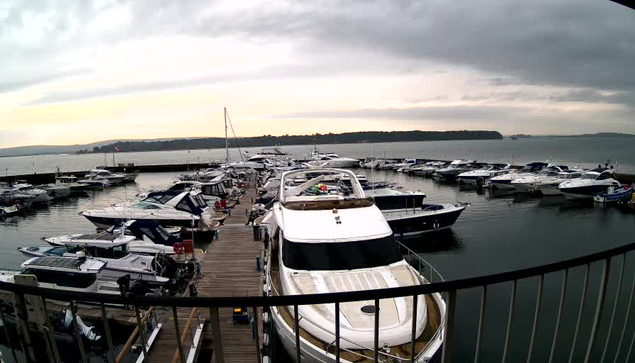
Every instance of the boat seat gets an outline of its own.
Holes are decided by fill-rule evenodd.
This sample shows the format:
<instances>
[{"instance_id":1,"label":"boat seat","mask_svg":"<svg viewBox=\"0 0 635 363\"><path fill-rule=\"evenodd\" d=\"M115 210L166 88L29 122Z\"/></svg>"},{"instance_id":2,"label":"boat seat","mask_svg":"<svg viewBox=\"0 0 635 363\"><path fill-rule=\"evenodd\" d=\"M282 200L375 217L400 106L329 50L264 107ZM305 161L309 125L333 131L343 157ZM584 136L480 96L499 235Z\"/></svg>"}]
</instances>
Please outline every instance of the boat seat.
<instances>
[{"instance_id":1,"label":"boat seat","mask_svg":"<svg viewBox=\"0 0 635 363\"><path fill-rule=\"evenodd\" d=\"M430 210L435 211L444 209L445 208L441 205L433 204L422 204L422 210Z\"/></svg>"}]
</instances>

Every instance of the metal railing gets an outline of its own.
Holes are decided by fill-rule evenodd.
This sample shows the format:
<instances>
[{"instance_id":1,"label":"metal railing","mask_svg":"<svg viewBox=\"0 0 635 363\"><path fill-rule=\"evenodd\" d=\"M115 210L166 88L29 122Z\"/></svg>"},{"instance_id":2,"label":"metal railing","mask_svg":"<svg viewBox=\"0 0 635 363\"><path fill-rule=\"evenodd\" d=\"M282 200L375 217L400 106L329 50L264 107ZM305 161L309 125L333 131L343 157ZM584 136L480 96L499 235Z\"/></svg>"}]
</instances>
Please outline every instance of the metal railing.
<instances>
[{"instance_id":1,"label":"metal railing","mask_svg":"<svg viewBox=\"0 0 635 363\"><path fill-rule=\"evenodd\" d=\"M631 358L635 333L627 334L629 318L635 286L635 275L632 281L624 319L617 319L618 304L624 281L627 254L635 249L635 242L626 245L593 254L539 266L484 276L449 281L445 281L438 275L439 280L430 284L393 288L335 293L285 296L219 297L142 297L81 293L0 282L0 291L14 293L15 305L11 307L19 326L25 326L28 315L24 302L26 298L40 297L45 310L47 299L70 302L71 309L75 310L78 303L90 302L101 308L105 334L112 352L113 344L104 307L112 304L125 305L134 309L144 351L147 340L140 310L150 307L164 307L172 309L179 307L209 308L215 345L222 335L219 320L218 308L244 306L253 308L283 306L293 306L297 343L300 341L297 309L299 305L335 304L337 310L342 303L357 301L374 301L377 310L380 300L401 297L411 297L416 300L418 296L436 293L446 293L447 313L441 358L442 362L451 362L455 344L457 293L468 289L481 288L481 298L474 356L474 362L482 361L481 354L489 287L496 284L512 283L503 349L502 362L510 361L510 335L517 315L516 306L518 284L520 280L535 277L539 278L528 352L527 361L531 360L536 349L537 328L542 313L541 304L544 287L545 274L560 273L562 277L557 313L550 347L549 362L555 361L555 351L563 329L563 316L566 309L565 299L571 268L584 267L584 278L573 338L569 355L569 362L573 361L576 346L581 345L584 340L581 324L587 299L592 264L600 263L602 267L590 331L586 340L584 362L594 361L601 351L602 362L608 357L610 338L619 332L618 344L613 350L616 363L621 355L626 354L624 362ZM611 266L618 266L615 298L612 306L605 306ZM20 329L26 360L34 360L34 348L28 329ZM376 315L374 328L375 340L375 361L379 361L379 311ZM340 360L339 314L335 314L335 328L336 362ZM89 359L83 345L79 330L75 328L75 337L84 363ZM608 335L601 342L599 332L601 323L607 324L608 317ZM10 308L4 305L0 311L0 318L4 324ZM216 353L217 361L222 361L222 350L218 349ZM406 251L406 258L413 259L414 252ZM429 266L428 270L432 276L439 273ZM60 361L53 353L50 361ZM16 346L9 346L15 355ZM180 361L184 362L181 346ZM49 339L50 344L55 344L55 339ZM298 358L301 350L296 346ZM106 359L113 361L112 354ZM256 338L257 349L261 349ZM413 344L416 337L413 330ZM627 347L629 351L621 353ZM46 324L50 332L50 325Z\"/></svg>"}]
</instances>

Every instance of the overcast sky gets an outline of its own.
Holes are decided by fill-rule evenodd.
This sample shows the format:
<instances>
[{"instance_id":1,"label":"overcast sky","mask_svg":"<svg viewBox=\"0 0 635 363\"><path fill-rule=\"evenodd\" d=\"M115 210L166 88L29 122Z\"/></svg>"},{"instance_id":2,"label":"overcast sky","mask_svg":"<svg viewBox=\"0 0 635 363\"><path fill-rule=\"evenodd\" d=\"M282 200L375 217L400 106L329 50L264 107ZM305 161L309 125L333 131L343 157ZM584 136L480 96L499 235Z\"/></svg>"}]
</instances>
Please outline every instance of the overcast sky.
<instances>
[{"instance_id":1,"label":"overcast sky","mask_svg":"<svg viewBox=\"0 0 635 363\"><path fill-rule=\"evenodd\" d=\"M238 136L372 130L433 130L486 129L512 133L567 134L607 131L635 133L635 11L608 1L595 0L423 1L201 1L195 0L101 1L93 0L41 1L5 0L0 1L0 148L23 145L84 143L108 139L195 136L220 136L224 133L222 108L226 105Z\"/></svg>"}]
</instances>

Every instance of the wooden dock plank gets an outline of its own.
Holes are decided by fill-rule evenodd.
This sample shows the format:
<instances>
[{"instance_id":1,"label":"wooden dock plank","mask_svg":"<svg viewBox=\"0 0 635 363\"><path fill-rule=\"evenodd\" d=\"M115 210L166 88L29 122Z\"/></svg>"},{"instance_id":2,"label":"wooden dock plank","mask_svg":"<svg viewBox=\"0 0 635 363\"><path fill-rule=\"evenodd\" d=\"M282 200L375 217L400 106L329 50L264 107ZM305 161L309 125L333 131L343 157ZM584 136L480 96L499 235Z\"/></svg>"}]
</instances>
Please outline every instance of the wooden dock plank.
<instances>
[{"instance_id":1,"label":"wooden dock plank","mask_svg":"<svg viewBox=\"0 0 635 363\"><path fill-rule=\"evenodd\" d=\"M246 214L251 210L253 198L255 197L255 182L253 178L247 186L247 191L240 199L240 204L236 205L219 231L219 239L214 241L204 255L202 267L203 276L198 282L198 296L220 297L225 296L261 296L261 275L256 269L256 257L260 255L263 249L262 241L255 241L253 237L253 227L245 224L248 218ZM232 321L232 308L220 308L219 314L225 362L258 362L258 349L254 340L251 324L234 325ZM164 318L164 326L149 354L149 362L171 362L176 348L174 325L171 310L169 318ZM213 333L211 329L209 308L201 308L200 315L206 322L200 350L213 350ZM180 330L184 328L190 309L180 309L178 314ZM185 352L189 351L192 337L188 336L188 343L183 346Z\"/></svg>"}]
</instances>

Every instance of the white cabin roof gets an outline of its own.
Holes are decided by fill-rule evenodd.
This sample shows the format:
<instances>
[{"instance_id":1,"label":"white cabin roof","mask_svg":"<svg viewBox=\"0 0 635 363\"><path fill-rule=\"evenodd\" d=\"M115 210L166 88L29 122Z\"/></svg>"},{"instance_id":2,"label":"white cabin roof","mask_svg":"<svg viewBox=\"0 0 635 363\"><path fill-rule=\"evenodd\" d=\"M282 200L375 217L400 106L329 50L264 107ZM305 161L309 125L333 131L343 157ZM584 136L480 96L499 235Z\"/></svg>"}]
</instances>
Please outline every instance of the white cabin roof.
<instances>
[{"instance_id":1,"label":"white cabin roof","mask_svg":"<svg viewBox=\"0 0 635 363\"><path fill-rule=\"evenodd\" d=\"M366 207L343 209L329 210L290 210L282 207L282 218L284 225L284 232L285 238L295 242L316 243L357 241L385 237L393 233L380 210L375 205ZM338 217L341 223L336 222Z\"/></svg>"}]
</instances>

